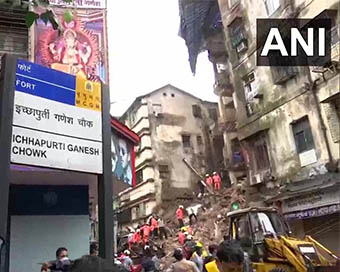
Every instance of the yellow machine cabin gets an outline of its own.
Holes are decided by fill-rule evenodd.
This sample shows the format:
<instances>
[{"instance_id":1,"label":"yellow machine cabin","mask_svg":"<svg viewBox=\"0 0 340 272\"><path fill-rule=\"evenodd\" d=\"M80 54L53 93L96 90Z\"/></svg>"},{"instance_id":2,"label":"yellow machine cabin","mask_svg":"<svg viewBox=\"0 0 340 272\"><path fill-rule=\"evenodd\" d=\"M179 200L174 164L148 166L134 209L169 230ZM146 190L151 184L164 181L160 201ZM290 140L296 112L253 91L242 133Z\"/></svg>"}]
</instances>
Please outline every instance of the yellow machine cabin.
<instances>
[{"instance_id":1,"label":"yellow machine cabin","mask_svg":"<svg viewBox=\"0 0 340 272\"><path fill-rule=\"evenodd\" d=\"M251 259L254 272L340 272L340 262L338 257L311 237L307 235L303 240L294 238L288 224L278 212L276 208L261 208L253 207L229 212L227 216L230 222L229 233L229 239L238 240L245 251Z\"/></svg>"}]
</instances>

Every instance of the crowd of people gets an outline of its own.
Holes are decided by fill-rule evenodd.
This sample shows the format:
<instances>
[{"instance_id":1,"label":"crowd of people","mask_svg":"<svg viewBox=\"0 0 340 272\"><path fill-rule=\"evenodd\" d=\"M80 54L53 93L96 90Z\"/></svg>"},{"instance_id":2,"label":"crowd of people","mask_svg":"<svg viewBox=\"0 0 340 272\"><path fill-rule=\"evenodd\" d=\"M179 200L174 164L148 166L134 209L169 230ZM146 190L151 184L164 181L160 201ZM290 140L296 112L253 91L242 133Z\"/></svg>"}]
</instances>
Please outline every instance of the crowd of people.
<instances>
[{"instance_id":1,"label":"crowd of people","mask_svg":"<svg viewBox=\"0 0 340 272\"><path fill-rule=\"evenodd\" d=\"M240 246L234 241L224 241L219 245L215 244L211 244L207 247L195 236L195 232L198 220L198 211L201 207L201 205L188 206L185 210L183 205L179 205L175 213L178 223L177 228L178 234L177 238L178 246L172 254L174 262L168 267L164 267L163 257L169 256L162 247L158 247L155 241L163 241L168 239L168 229L164 221L160 216L153 214L145 223L134 228L130 227L127 228L129 232L127 240L127 247L121 250L115 255L114 262L127 272L157 272L161 271L168 272L220 272L229 271L230 268L237 268L243 266L243 271L251 271L244 265L246 257ZM59 248L56 253L57 260L43 264L41 271L53 271L58 272L69 271L68 268L73 263L68 259L67 248ZM210 190L217 191L221 189L221 177L215 172L211 175L207 174L205 184ZM90 250L90 256L98 256L98 245L91 245Z\"/></svg>"},{"instance_id":2,"label":"crowd of people","mask_svg":"<svg viewBox=\"0 0 340 272\"><path fill-rule=\"evenodd\" d=\"M166 228L166 226L164 220L160 217L154 214L142 225L138 225L136 229L134 229L131 227L128 228L129 232L128 239L128 249L132 250L132 247L136 247L145 246L149 244L150 240L158 239L162 240L164 239L168 239L168 234Z\"/></svg>"}]
</instances>

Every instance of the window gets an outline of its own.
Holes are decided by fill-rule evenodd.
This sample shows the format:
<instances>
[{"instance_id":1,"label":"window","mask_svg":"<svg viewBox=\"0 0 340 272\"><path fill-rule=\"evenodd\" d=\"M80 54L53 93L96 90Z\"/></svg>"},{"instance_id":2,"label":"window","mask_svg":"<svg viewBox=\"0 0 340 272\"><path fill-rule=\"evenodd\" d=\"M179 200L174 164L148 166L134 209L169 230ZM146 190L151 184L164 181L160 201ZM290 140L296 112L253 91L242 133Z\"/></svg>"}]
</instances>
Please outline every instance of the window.
<instances>
[{"instance_id":1,"label":"window","mask_svg":"<svg viewBox=\"0 0 340 272\"><path fill-rule=\"evenodd\" d=\"M249 152L251 157L250 160L252 170L256 173L257 172L259 172L270 169L270 163L268 149L266 139L266 134L262 133L257 136L254 137L254 138L247 142Z\"/></svg>"},{"instance_id":2,"label":"window","mask_svg":"<svg viewBox=\"0 0 340 272\"><path fill-rule=\"evenodd\" d=\"M244 28L243 22L241 17L237 17L229 26L230 39L232 44L232 48L236 49L238 53L242 52L242 51L247 49L247 41Z\"/></svg>"},{"instance_id":3,"label":"window","mask_svg":"<svg viewBox=\"0 0 340 272\"><path fill-rule=\"evenodd\" d=\"M182 135L182 139L183 147L186 148L190 148L191 146L190 139L190 135Z\"/></svg>"},{"instance_id":4,"label":"window","mask_svg":"<svg viewBox=\"0 0 340 272\"><path fill-rule=\"evenodd\" d=\"M240 1L241 0L229 0L228 2L229 8L232 8L237 5Z\"/></svg>"},{"instance_id":5,"label":"window","mask_svg":"<svg viewBox=\"0 0 340 272\"><path fill-rule=\"evenodd\" d=\"M290 79L294 77L298 74L298 68L294 66L271 66L271 70L273 83L277 85L281 85L283 84Z\"/></svg>"},{"instance_id":6,"label":"window","mask_svg":"<svg viewBox=\"0 0 340 272\"><path fill-rule=\"evenodd\" d=\"M202 118L201 109L199 105L192 105L192 108L193 116L197 118Z\"/></svg>"},{"instance_id":7,"label":"window","mask_svg":"<svg viewBox=\"0 0 340 272\"><path fill-rule=\"evenodd\" d=\"M165 93L163 93L163 96L167 96L167 94Z\"/></svg>"},{"instance_id":8,"label":"window","mask_svg":"<svg viewBox=\"0 0 340 272\"><path fill-rule=\"evenodd\" d=\"M170 173L168 165L159 165L159 175L161 179L169 179L170 177Z\"/></svg>"},{"instance_id":9,"label":"window","mask_svg":"<svg viewBox=\"0 0 340 272\"><path fill-rule=\"evenodd\" d=\"M162 105L160 104L152 104L153 115L154 114L157 118L161 113L162 115Z\"/></svg>"},{"instance_id":10,"label":"window","mask_svg":"<svg viewBox=\"0 0 340 272\"><path fill-rule=\"evenodd\" d=\"M232 140L231 140L232 158L232 163L233 165L243 163L244 161L242 152L240 143L238 139L236 138Z\"/></svg>"},{"instance_id":11,"label":"window","mask_svg":"<svg viewBox=\"0 0 340 272\"><path fill-rule=\"evenodd\" d=\"M138 170L136 173L136 185L141 183L142 181L143 183L143 170Z\"/></svg>"},{"instance_id":12,"label":"window","mask_svg":"<svg viewBox=\"0 0 340 272\"><path fill-rule=\"evenodd\" d=\"M199 146L203 145L202 136L197 136L197 145Z\"/></svg>"},{"instance_id":13,"label":"window","mask_svg":"<svg viewBox=\"0 0 340 272\"><path fill-rule=\"evenodd\" d=\"M259 139L261 140L255 141L254 152L256 162L257 170L264 170L269 168L269 160L267 147L266 143L263 139Z\"/></svg>"},{"instance_id":14,"label":"window","mask_svg":"<svg viewBox=\"0 0 340 272\"><path fill-rule=\"evenodd\" d=\"M175 97L175 94L173 93L172 92L171 97Z\"/></svg>"},{"instance_id":15,"label":"window","mask_svg":"<svg viewBox=\"0 0 340 272\"><path fill-rule=\"evenodd\" d=\"M251 237L247 215L245 215L237 219L237 238L241 240L242 238L246 238Z\"/></svg>"},{"instance_id":16,"label":"window","mask_svg":"<svg viewBox=\"0 0 340 272\"><path fill-rule=\"evenodd\" d=\"M244 89L245 91L246 101L251 101L255 98L258 97L258 93L257 82L255 79L255 74L256 73L252 72L243 78Z\"/></svg>"},{"instance_id":17,"label":"window","mask_svg":"<svg viewBox=\"0 0 340 272\"><path fill-rule=\"evenodd\" d=\"M268 16L271 16L280 6L280 0L265 0L265 4Z\"/></svg>"},{"instance_id":18,"label":"window","mask_svg":"<svg viewBox=\"0 0 340 272\"><path fill-rule=\"evenodd\" d=\"M209 118L215 121L217 121L218 117L217 115L217 111L216 108L210 108L209 110L208 108Z\"/></svg>"},{"instance_id":19,"label":"window","mask_svg":"<svg viewBox=\"0 0 340 272\"><path fill-rule=\"evenodd\" d=\"M142 217L146 216L146 207L145 203L140 203L139 208L139 215L138 213L140 219L141 216Z\"/></svg>"},{"instance_id":20,"label":"window","mask_svg":"<svg viewBox=\"0 0 340 272\"><path fill-rule=\"evenodd\" d=\"M297 151L299 154L306 151L313 149L314 149L314 143L311 128L310 126L308 117L307 116L299 120L292 125L293 132L296 145Z\"/></svg>"},{"instance_id":21,"label":"window","mask_svg":"<svg viewBox=\"0 0 340 272\"><path fill-rule=\"evenodd\" d=\"M290 79L294 77L298 74L298 68L294 65L296 62L294 58L289 57L281 58L279 57L279 53L275 52L275 53L270 53L276 56L277 53L278 57L270 57L269 59L269 63L271 67L271 71L273 83L277 85L279 85L283 84ZM278 64L277 61L281 61ZM285 66L280 66L283 65Z\"/></svg>"}]
</instances>

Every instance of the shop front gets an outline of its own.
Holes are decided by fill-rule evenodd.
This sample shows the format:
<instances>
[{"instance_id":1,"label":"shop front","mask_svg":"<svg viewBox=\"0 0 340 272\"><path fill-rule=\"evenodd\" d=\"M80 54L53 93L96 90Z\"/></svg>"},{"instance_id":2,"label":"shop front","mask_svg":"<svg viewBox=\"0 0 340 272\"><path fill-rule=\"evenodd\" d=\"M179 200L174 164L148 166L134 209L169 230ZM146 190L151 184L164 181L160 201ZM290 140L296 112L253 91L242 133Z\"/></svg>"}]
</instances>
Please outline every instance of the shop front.
<instances>
[{"instance_id":1,"label":"shop front","mask_svg":"<svg viewBox=\"0 0 340 272\"><path fill-rule=\"evenodd\" d=\"M310 181L309 186L304 188L300 191L282 197L281 202L281 209L282 213L289 223L295 235L302 239L306 235L310 235L319 242L337 254L340 254L340 185L340 181L329 182L325 184L320 184L317 182Z\"/></svg>"}]
</instances>

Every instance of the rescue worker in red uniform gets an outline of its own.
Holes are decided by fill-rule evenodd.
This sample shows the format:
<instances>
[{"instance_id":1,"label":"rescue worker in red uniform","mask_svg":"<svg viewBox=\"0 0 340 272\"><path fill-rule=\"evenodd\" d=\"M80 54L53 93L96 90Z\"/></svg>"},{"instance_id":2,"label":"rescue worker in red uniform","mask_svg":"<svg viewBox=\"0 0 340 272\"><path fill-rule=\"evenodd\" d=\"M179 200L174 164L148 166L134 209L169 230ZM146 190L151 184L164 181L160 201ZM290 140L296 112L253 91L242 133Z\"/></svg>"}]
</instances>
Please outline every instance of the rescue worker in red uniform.
<instances>
[{"instance_id":1,"label":"rescue worker in red uniform","mask_svg":"<svg viewBox=\"0 0 340 272\"><path fill-rule=\"evenodd\" d=\"M205 182L207 186L207 187L211 189L213 184L213 178L208 174L206 174L206 177Z\"/></svg>"},{"instance_id":2,"label":"rescue worker in red uniform","mask_svg":"<svg viewBox=\"0 0 340 272\"><path fill-rule=\"evenodd\" d=\"M184 225L183 219L184 215L184 207L181 205L179 205L178 209L176 211L176 215L179 223L179 227L182 228Z\"/></svg>"},{"instance_id":3,"label":"rescue worker in red uniform","mask_svg":"<svg viewBox=\"0 0 340 272\"><path fill-rule=\"evenodd\" d=\"M216 172L213 173L213 174L214 190L217 191L221 189L221 179L220 175Z\"/></svg>"},{"instance_id":4,"label":"rescue worker in red uniform","mask_svg":"<svg viewBox=\"0 0 340 272\"><path fill-rule=\"evenodd\" d=\"M133 242L139 245L141 242L141 234L140 229L136 229L138 230L134 233L133 240Z\"/></svg>"},{"instance_id":5,"label":"rescue worker in red uniform","mask_svg":"<svg viewBox=\"0 0 340 272\"><path fill-rule=\"evenodd\" d=\"M143 240L144 244L147 244L149 240L151 229L151 228L146 222L141 228L141 229L143 236Z\"/></svg>"}]
</instances>

